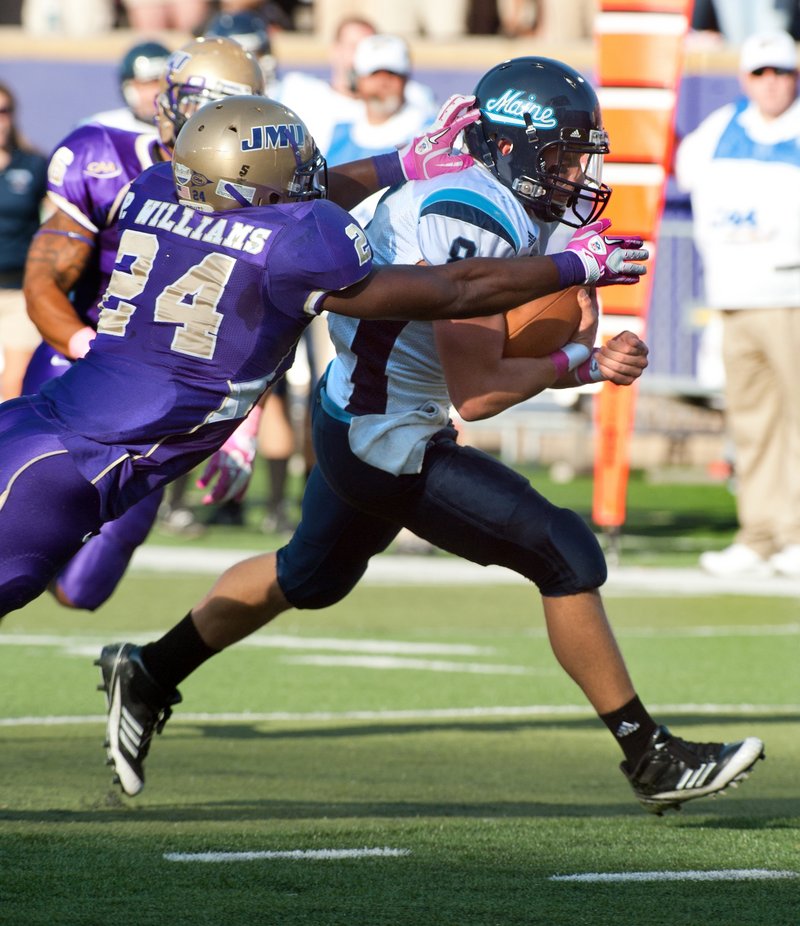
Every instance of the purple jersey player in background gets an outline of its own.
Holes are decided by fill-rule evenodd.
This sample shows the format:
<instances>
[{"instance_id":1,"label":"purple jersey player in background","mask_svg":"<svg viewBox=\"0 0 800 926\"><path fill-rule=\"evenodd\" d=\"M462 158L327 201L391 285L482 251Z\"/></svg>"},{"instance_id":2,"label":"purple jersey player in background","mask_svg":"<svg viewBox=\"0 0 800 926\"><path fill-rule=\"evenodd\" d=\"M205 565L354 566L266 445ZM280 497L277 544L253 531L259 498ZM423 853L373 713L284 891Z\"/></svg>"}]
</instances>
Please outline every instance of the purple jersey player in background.
<instances>
[{"instance_id":1,"label":"purple jersey player in background","mask_svg":"<svg viewBox=\"0 0 800 926\"><path fill-rule=\"evenodd\" d=\"M194 467L223 444L272 382L290 366L298 338L311 319L323 309L360 318L442 318L494 314L568 286L644 271L620 239L607 241L602 260L591 255L582 241L551 257L520 257L512 274L504 260L465 260L437 267L374 267L367 236L348 212L325 200L326 164L298 115L265 97L243 96L208 104L187 122L176 141L173 164L153 165L133 183L120 208L120 248L101 310L92 350L39 392L0 405L0 615L21 607L38 596L87 539L152 492ZM468 155L450 156L451 139L476 116L458 104L443 111L443 123L408 149L357 163L372 172L372 190L470 164ZM346 176L340 202L357 195L355 176ZM447 146L440 159L431 148L439 142Z\"/></svg>"},{"instance_id":2,"label":"purple jersey player in background","mask_svg":"<svg viewBox=\"0 0 800 926\"><path fill-rule=\"evenodd\" d=\"M28 255L25 288L29 314L45 338L30 362L23 387L24 394L36 393L46 381L61 375L77 359L85 355L95 335L101 299L113 271L119 240L117 214L127 185L150 165L169 160L179 127L201 103L228 95L263 92L263 76L257 60L230 39L200 39L173 53L167 63L157 103L158 137L90 123L73 130L55 150L48 169L48 195L58 211L44 224ZM60 572L51 587L57 600L66 606L95 610L114 592L136 548L145 540L156 518L163 490L147 497L92 538Z\"/></svg>"}]
</instances>

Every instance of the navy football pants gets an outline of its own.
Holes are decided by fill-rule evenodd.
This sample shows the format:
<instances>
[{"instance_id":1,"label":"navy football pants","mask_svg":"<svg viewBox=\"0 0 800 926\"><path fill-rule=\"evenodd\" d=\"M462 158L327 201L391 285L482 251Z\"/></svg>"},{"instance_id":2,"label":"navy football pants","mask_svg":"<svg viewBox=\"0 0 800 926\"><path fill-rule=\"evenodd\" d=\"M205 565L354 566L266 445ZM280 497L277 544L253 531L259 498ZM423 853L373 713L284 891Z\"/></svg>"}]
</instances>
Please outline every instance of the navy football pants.
<instances>
[{"instance_id":1,"label":"navy football pants","mask_svg":"<svg viewBox=\"0 0 800 926\"><path fill-rule=\"evenodd\" d=\"M297 608L323 608L343 598L362 577L371 556L387 548L402 526L442 549L483 565L503 565L534 581L544 595L563 596L600 587L606 578L605 560L594 534L575 512L552 505L520 475L486 453L457 444L455 429L445 428L430 439L420 474L395 476L364 463L349 448L347 422L330 415L320 406L319 389L314 409L313 433L317 464L311 474L304 494L301 523L291 541L278 552L278 579L286 599Z\"/></svg>"}]
</instances>

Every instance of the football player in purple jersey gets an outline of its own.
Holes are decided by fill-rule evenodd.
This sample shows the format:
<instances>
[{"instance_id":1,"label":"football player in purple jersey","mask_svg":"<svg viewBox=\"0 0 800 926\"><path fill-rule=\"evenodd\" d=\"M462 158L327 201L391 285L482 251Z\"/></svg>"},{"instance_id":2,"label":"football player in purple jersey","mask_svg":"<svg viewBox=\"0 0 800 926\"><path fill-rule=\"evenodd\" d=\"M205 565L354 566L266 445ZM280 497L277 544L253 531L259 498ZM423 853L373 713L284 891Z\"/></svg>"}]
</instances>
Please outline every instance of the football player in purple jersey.
<instances>
[{"instance_id":1,"label":"football player in purple jersey","mask_svg":"<svg viewBox=\"0 0 800 926\"><path fill-rule=\"evenodd\" d=\"M644 271L634 260L646 254L616 239L599 262L581 247L552 256L521 259L510 274L506 263L490 260L463 261L440 267L374 267L367 236L350 214L326 199L327 166L298 115L265 97L242 96L207 104L186 123L176 142L172 163L156 164L134 180L119 206L120 245L100 310L93 347L61 376L46 382L40 392L0 405L0 615L21 607L40 594L87 539L168 482L198 465L221 447L271 385L292 363L296 342L311 319L323 309L362 318L443 318L494 313L601 274L610 282ZM364 194L361 178L372 174L372 189L402 184L409 175L429 176L435 164L431 145L444 138L446 153L437 170L464 166L471 158L449 153L452 136L475 117L458 102L440 126L409 148L353 164L351 173L330 172L331 192L344 204Z\"/></svg>"},{"instance_id":2,"label":"football player in purple jersey","mask_svg":"<svg viewBox=\"0 0 800 926\"><path fill-rule=\"evenodd\" d=\"M34 393L48 380L60 375L87 352L95 334L100 300L112 273L119 240L117 221L122 194L132 179L154 163L169 161L177 133L188 116L202 103L235 94L264 92L263 73L256 58L231 39L201 39L191 42L167 58L153 115L159 133L138 133L93 122L77 127L57 146L48 168L48 197L57 210L36 235L27 257L24 289L29 313L44 339L29 364L22 391ZM87 542L56 576L51 588L56 599L65 606L95 610L111 595L121 579L137 546L144 541L156 517L163 491L153 492ZM220 461L219 473L240 467L247 479L250 465L234 445ZM239 434L235 442L243 446L248 438ZM241 485L231 474L229 484Z\"/></svg>"},{"instance_id":3,"label":"football player in purple jersey","mask_svg":"<svg viewBox=\"0 0 800 926\"><path fill-rule=\"evenodd\" d=\"M563 348L541 358L504 357L505 321L501 314L468 320L365 321L339 313L327 319L337 353L317 389L312 429L317 462L305 487L301 522L290 541L276 552L253 557L229 568L190 612L162 637L141 647L122 642L104 647L98 661L108 706L107 751L124 792L136 795L144 783L142 764L155 731L160 730L180 697L177 686L203 662L289 608L320 609L343 599L363 576L371 557L386 549L403 526L448 552L481 565L501 565L528 579L539 591L552 653L604 722L625 758L620 766L640 802L654 814L720 791L745 776L763 753L763 742L755 736L733 743L695 743L680 739L656 723L638 697L605 612L599 589L606 577L606 563L596 537L576 512L551 504L526 479L500 461L460 442L449 416L452 403L468 421L488 417L551 386L568 387L605 378L621 386L634 383L647 365L647 346L631 332L623 332L594 349L598 315L584 290L580 328ZM482 117L464 128L464 148L477 160L476 168L393 189L383 196L367 231L379 273L420 261L438 269L463 267L471 255L500 257L511 273L567 227L569 253L585 248L603 263L593 281L636 283L636 275L607 274L605 221L597 219L612 191L599 180L608 143L595 91L577 71L550 58L528 57L503 62L483 76L474 93ZM630 239L623 246L637 248L642 240Z\"/></svg>"}]
</instances>

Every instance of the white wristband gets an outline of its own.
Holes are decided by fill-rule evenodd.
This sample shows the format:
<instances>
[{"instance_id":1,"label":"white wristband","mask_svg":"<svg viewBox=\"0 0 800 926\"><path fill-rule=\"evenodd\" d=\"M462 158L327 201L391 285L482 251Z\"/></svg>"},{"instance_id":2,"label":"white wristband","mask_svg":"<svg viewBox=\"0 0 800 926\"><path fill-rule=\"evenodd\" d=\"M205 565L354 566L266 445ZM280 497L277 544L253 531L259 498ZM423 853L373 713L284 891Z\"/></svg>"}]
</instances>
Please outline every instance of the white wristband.
<instances>
[{"instance_id":1,"label":"white wristband","mask_svg":"<svg viewBox=\"0 0 800 926\"><path fill-rule=\"evenodd\" d=\"M591 356L591 349L583 344L575 342L569 342L560 349L567 357L567 370L572 371Z\"/></svg>"}]
</instances>

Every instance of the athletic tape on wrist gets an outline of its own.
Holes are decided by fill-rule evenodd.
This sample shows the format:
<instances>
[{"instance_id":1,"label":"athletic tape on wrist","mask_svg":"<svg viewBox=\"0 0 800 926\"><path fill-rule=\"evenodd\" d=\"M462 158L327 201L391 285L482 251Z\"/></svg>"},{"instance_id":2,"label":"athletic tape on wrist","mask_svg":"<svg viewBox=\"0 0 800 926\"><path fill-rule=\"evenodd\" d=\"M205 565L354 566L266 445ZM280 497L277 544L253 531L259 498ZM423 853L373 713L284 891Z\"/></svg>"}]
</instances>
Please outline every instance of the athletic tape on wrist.
<instances>
[{"instance_id":1,"label":"athletic tape on wrist","mask_svg":"<svg viewBox=\"0 0 800 926\"><path fill-rule=\"evenodd\" d=\"M592 351L586 345L575 342L570 342L559 350L552 353L549 356L555 367L559 378L569 371L573 370L585 361L589 360Z\"/></svg>"},{"instance_id":2,"label":"athletic tape on wrist","mask_svg":"<svg viewBox=\"0 0 800 926\"><path fill-rule=\"evenodd\" d=\"M579 383L584 384L594 383L603 381L605 378L599 367L597 360L597 355L599 352L599 348L593 348L590 357L578 366L576 370L576 377Z\"/></svg>"}]
</instances>

